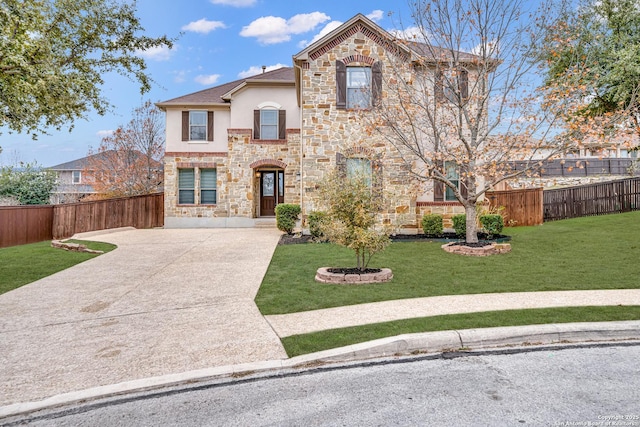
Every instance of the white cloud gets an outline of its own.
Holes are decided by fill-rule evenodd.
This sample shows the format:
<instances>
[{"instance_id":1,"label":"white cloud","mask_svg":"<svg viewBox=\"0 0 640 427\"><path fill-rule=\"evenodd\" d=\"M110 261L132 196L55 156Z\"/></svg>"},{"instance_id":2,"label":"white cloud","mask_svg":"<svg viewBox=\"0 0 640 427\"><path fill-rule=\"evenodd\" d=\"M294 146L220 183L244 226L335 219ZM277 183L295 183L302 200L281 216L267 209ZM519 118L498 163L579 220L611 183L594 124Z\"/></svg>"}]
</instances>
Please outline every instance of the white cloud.
<instances>
[{"instance_id":1,"label":"white cloud","mask_svg":"<svg viewBox=\"0 0 640 427\"><path fill-rule=\"evenodd\" d=\"M226 25L221 21L209 21L204 18L197 21L193 21L186 25L181 28L184 31L189 31L203 34L207 34L210 32L219 28L226 28Z\"/></svg>"},{"instance_id":2,"label":"white cloud","mask_svg":"<svg viewBox=\"0 0 640 427\"><path fill-rule=\"evenodd\" d=\"M274 44L289 41L292 34L301 34L312 30L318 25L330 19L329 15L319 12L313 12L308 14L299 14L294 16L287 20L281 17L269 16L258 18L242 29L240 35L244 37L256 37L261 44Z\"/></svg>"},{"instance_id":3,"label":"white cloud","mask_svg":"<svg viewBox=\"0 0 640 427\"><path fill-rule=\"evenodd\" d=\"M376 22L380 21L383 17L384 16L384 12L381 10L375 10L370 13L371 14L366 15L366 17L375 22Z\"/></svg>"},{"instance_id":4,"label":"white cloud","mask_svg":"<svg viewBox=\"0 0 640 427\"><path fill-rule=\"evenodd\" d=\"M245 78L260 74L262 73L262 66L252 66L247 70L241 71L238 75L239 78ZM286 67L286 65L278 63L279 64L271 65L266 67L265 71L270 71L284 67Z\"/></svg>"},{"instance_id":5,"label":"white cloud","mask_svg":"<svg viewBox=\"0 0 640 427\"><path fill-rule=\"evenodd\" d=\"M215 5L225 5L235 7L248 7L253 6L256 2L256 0L210 0L211 3Z\"/></svg>"},{"instance_id":6,"label":"white cloud","mask_svg":"<svg viewBox=\"0 0 640 427\"><path fill-rule=\"evenodd\" d=\"M185 70L179 70L172 73L175 75L173 81L176 83L182 83L186 81L186 77L187 73Z\"/></svg>"},{"instance_id":7,"label":"white cloud","mask_svg":"<svg viewBox=\"0 0 640 427\"><path fill-rule=\"evenodd\" d=\"M114 133L114 130L99 130L96 134L97 137L102 138L110 136Z\"/></svg>"},{"instance_id":8,"label":"white cloud","mask_svg":"<svg viewBox=\"0 0 640 427\"><path fill-rule=\"evenodd\" d=\"M214 85L218 81L221 76L222 75L216 74L212 74L210 75L200 75L196 76L194 80L198 83L202 85Z\"/></svg>"},{"instance_id":9,"label":"white cloud","mask_svg":"<svg viewBox=\"0 0 640 427\"><path fill-rule=\"evenodd\" d=\"M171 56L177 49L177 45L174 45L174 47L170 49L168 47L164 46L153 47L149 49L145 50L138 50L137 53L146 59L157 61L165 61L169 60Z\"/></svg>"},{"instance_id":10,"label":"white cloud","mask_svg":"<svg viewBox=\"0 0 640 427\"><path fill-rule=\"evenodd\" d=\"M312 44L344 23L340 21L332 21L325 25L325 26L319 33L315 35L311 41L303 40L298 45L301 49Z\"/></svg>"},{"instance_id":11,"label":"white cloud","mask_svg":"<svg viewBox=\"0 0 640 427\"><path fill-rule=\"evenodd\" d=\"M416 26L412 26L399 30L394 29L389 31L392 35L398 38L411 41L422 42L426 42L427 38L424 31Z\"/></svg>"}]
</instances>

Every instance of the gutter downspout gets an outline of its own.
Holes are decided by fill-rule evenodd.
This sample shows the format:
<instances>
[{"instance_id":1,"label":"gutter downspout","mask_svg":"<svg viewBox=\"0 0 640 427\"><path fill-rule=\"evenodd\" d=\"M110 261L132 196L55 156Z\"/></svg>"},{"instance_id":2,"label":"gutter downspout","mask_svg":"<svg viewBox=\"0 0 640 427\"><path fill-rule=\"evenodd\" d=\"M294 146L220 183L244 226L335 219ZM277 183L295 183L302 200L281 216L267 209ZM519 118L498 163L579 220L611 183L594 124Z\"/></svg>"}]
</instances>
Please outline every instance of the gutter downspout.
<instances>
[{"instance_id":1,"label":"gutter downspout","mask_svg":"<svg viewBox=\"0 0 640 427\"><path fill-rule=\"evenodd\" d=\"M299 98L298 102L300 111L300 156L299 160L300 180L300 201L301 213L303 219L305 214L304 203L304 176L303 169L304 147L305 147L304 140L304 133L303 110L303 70L301 66L297 64L294 59L294 67L299 70L300 74L299 84L300 84Z\"/></svg>"}]
</instances>

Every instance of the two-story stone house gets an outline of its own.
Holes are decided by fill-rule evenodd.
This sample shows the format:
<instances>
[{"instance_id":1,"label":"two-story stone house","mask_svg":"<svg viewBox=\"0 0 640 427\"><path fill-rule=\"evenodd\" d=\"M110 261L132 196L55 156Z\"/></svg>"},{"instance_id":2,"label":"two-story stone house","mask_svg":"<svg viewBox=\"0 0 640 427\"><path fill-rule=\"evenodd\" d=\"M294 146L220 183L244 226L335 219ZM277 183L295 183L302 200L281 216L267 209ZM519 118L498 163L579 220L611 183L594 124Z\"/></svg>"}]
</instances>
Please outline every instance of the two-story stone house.
<instances>
[{"instance_id":1,"label":"two-story stone house","mask_svg":"<svg viewBox=\"0 0 640 427\"><path fill-rule=\"evenodd\" d=\"M402 43L364 16L358 15L292 57L294 67L267 72L159 103L159 107L166 111L165 196L165 227L251 227L265 217L272 217L277 203L301 204L303 217L317 207L315 196L318 184L335 167L348 171L357 169L370 171L372 184L388 201L388 209L381 213L381 221L416 226L425 206L442 211L457 206L456 201L447 201L448 194L428 183L419 185L410 178L403 161L393 147L365 126L359 115L388 94L384 73L390 73L392 62L404 61L410 73L414 59L423 57L418 43Z\"/></svg>"}]
</instances>

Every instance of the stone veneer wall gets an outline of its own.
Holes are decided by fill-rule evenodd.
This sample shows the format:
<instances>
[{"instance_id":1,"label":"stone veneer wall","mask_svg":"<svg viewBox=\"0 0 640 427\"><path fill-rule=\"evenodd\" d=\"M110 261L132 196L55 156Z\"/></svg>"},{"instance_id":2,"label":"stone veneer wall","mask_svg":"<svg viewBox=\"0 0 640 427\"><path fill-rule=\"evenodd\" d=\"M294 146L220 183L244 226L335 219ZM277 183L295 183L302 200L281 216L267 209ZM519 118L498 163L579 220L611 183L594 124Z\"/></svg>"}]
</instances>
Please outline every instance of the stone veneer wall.
<instances>
[{"instance_id":1,"label":"stone veneer wall","mask_svg":"<svg viewBox=\"0 0 640 427\"><path fill-rule=\"evenodd\" d=\"M165 218L226 218L237 217L250 219L256 217L257 208L259 201L259 181L254 172L259 168L272 166L285 168L285 203L300 203L300 186L297 178L300 171L299 163L300 149L300 131L296 129L287 129L287 140L251 140L251 129L228 129L228 153L165 153ZM180 167L217 168L217 205L178 205L177 171ZM197 223L201 225L219 226L224 223ZM196 188L199 188L199 175L196 173Z\"/></svg>"},{"instance_id":2,"label":"stone veneer wall","mask_svg":"<svg viewBox=\"0 0 640 427\"><path fill-rule=\"evenodd\" d=\"M227 181L219 178L227 173L227 153L197 153L193 152L175 153L165 153L164 166L165 218L205 218L228 217L227 202ZM217 172L217 205L178 205L178 195L177 168L215 168ZM199 174L196 174L196 188L199 188Z\"/></svg>"},{"instance_id":3,"label":"stone veneer wall","mask_svg":"<svg viewBox=\"0 0 640 427\"><path fill-rule=\"evenodd\" d=\"M381 137L366 131L361 115L362 111L336 109L336 77L335 60L342 60L349 66L368 66L376 61L383 61L383 73L390 69L388 55L392 54L385 48L384 43L379 44L359 31L351 31L349 35L342 36L340 43L333 43L310 54L310 61L304 64L302 71L302 125L303 169L302 176L304 184L302 213L304 218L312 211L319 208L316 198L316 189L321 180L336 167L336 157L338 153L359 152L368 153L382 160L382 182L387 208L379 217L382 223L399 226L408 220L413 223L415 217L417 186L413 184L402 159L394 148L386 143ZM383 83L382 96L387 96L386 89ZM370 159L371 155L361 155Z\"/></svg>"},{"instance_id":4,"label":"stone veneer wall","mask_svg":"<svg viewBox=\"0 0 640 427\"><path fill-rule=\"evenodd\" d=\"M300 203L300 184L298 178L300 171L300 129L286 129L287 140L252 140L252 129L229 129L228 145L229 165L226 176L229 190L228 195L228 203L230 216L255 217L258 211L259 199L259 179L254 172L260 167L269 168L269 166L284 167L285 184L284 203Z\"/></svg>"}]
</instances>

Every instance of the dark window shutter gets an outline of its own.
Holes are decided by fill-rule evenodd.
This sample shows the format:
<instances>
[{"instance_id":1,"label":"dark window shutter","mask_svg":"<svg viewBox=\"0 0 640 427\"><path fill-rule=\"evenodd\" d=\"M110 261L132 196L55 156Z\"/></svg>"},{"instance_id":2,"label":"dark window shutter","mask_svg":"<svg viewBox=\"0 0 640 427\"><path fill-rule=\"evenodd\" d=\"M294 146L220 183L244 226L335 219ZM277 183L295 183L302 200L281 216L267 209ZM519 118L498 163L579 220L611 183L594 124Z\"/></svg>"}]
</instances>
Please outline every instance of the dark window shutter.
<instances>
[{"instance_id":1,"label":"dark window shutter","mask_svg":"<svg viewBox=\"0 0 640 427\"><path fill-rule=\"evenodd\" d=\"M372 161L372 187L373 193L376 198L382 199L383 195L383 165L381 159L378 158Z\"/></svg>"},{"instance_id":2,"label":"dark window shutter","mask_svg":"<svg viewBox=\"0 0 640 427\"><path fill-rule=\"evenodd\" d=\"M381 98L382 90L382 61L377 61L379 62L374 63L372 69L372 96L373 106L377 106Z\"/></svg>"},{"instance_id":3,"label":"dark window shutter","mask_svg":"<svg viewBox=\"0 0 640 427\"><path fill-rule=\"evenodd\" d=\"M190 134L189 129L189 111L182 111L182 141L187 141L191 138L189 138Z\"/></svg>"},{"instance_id":4,"label":"dark window shutter","mask_svg":"<svg viewBox=\"0 0 640 427\"><path fill-rule=\"evenodd\" d=\"M346 178L346 157L341 153L336 153L336 168L338 172L338 175L342 178Z\"/></svg>"},{"instance_id":5,"label":"dark window shutter","mask_svg":"<svg viewBox=\"0 0 640 427\"><path fill-rule=\"evenodd\" d=\"M468 187L467 174L465 170L461 168L459 172L459 186L460 192L462 197L465 198L468 196Z\"/></svg>"},{"instance_id":6,"label":"dark window shutter","mask_svg":"<svg viewBox=\"0 0 640 427\"><path fill-rule=\"evenodd\" d=\"M278 115L278 126L279 134L278 138L282 140L286 139L286 110L279 110Z\"/></svg>"},{"instance_id":7,"label":"dark window shutter","mask_svg":"<svg viewBox=\"0 0 640 427\"><path fill-rule=\"evenodd\" d=\"M467 70L461 70L460 69L458 79L459 77L459 85L460 95L462 100L466 100L468 98L469 94L469 82L468 78L469 78Z\"/></svg>"},{"instance_id":8,"label":"dark window shutter","mask_svg":"<svg viewBox=\"0 0 640 427\"><path fill-rule=\"evenodd\" d=\"M346 67L345 63L339 60L336 60L336 107L339 109L346 109L346 94L347 90L346 85Z\"/></svg>"},{"instance_id":9,"label":"dark window shutter","mask_svg":"<svg viewBox=\"0 0 640 427\"><path fill-rule=\"evenodd\" d=\"M444 100L443 74L441 70L437 69L436 69L434 77L434 96L436 101L441 102Z\"/></svg>"},{"instance_id":10,"label":"dark window shutter","mask_svg":"<svg viewBox=\"0 0 640 427\"><path fill-rule=\"evenodd\" d=\"M214 114L212 111L208 111L207 114L207 140L209 141L213 141L214 139Z\"/></svg>"},{"instance_id":11,"label":"dark window shutter","mask_svg":"<svg viewBox=\"0 0 640 427\"><path fill-rule=\"evenodd\" d=\"M260 110L254 110L254 134L253 138L257 140L260 139Z\"/></svg>"},{"instance_id":12,"label":"dark window shutter","mask_svg":"<svg viewBox=\"0 0 640 427\"><path fill-rule=\"evenodd\" d=\"M439 181L435 180L433 181L434 185L433 187L434 195L434 201L444 201L444 191L445 193L444 183L443 183ZM437 162L436 163L436 169L440 170L442 173L443 169L443 165L441 161Z\"/></svg>"}]
</instances>

